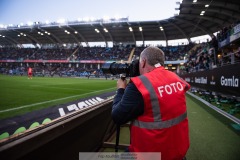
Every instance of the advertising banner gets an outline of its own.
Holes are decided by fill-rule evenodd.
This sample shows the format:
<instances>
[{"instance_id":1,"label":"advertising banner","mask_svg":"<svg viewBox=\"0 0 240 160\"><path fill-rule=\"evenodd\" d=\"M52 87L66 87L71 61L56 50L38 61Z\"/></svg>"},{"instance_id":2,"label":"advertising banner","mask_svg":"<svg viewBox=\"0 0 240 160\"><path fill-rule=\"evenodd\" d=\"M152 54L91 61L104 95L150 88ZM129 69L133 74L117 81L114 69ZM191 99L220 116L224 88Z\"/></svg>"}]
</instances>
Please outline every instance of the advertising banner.
<instances>
[{"instance_id":1,"label":"advertising banner","mask_svg":"<svg viewBox=\"0 0 240 160\"><path fill-rule=\"evenodd\" d=\"M206 71L202 71L186 74L181 76L184 80L188 82L191 86L204 89L207 90L213 91L227 95L230 95L240 97L240 70L240 64L236 64L232 65L221 67Z\"/></svg>"},{"instance_id":2,"label":"advertising banner","mask_svg":"<svg viewBox=\"0 0 240 160\"><path fill-rule=\"evenodd\" d=\"M102 64L107 62L108 61L102 60L83 60L77 61L61 60L27 60L29 59L25 60L12 60L8 59L10 60L0 60L0 62L18 62L33 63L85 63L100 64L98 63Z\"/></svg>"},{"instance_id":3,"label":"advertising banner","mask_svg":"<svg viewBox=\"0 0 240 160\"><path fill-rule=\"evenodd\" d=\"M239 24L235 26L234 29L234 34L236 34L240 32L240 24Z\"/></svg>"}]
</instances>

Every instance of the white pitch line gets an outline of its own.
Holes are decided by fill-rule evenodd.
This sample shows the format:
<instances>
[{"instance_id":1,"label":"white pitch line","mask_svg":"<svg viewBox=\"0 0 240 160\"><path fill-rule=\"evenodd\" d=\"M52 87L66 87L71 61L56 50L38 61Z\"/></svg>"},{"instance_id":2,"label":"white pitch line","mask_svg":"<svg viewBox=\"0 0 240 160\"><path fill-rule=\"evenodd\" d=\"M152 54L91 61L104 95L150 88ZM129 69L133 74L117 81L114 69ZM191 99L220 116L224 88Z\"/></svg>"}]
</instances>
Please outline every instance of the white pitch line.
<instances>
[{"instance_id":1,"label":"white pitch line","mask_svg":"<svg viewBox=\"0 0 240 160\"><path fill-rule=\"evenodd\" d=\"M82 94L71 96L57 99L46 101L41 102L27 105L22 106L14 108L3 110L0 111L0 113L2 113L6 112L20 109L25 108L31 107L34 106L48 103L57 101L67 99L76 97L84 95L92 94L93 93L97 93L103 91L109 90L117 87L114 87L112 88L101 90L96 91Z\"/></svg>"},{"instance_id":2,"label":"white pitch line","mask_svg":"<svg viewBox=\"0 0 240 160\"><path fill-rule=\"evenodd\" d=\"M89 91L93 91L95 90L82 89L78 89L68 88L56 87L46 86L42 86L38 85L40 86L31 86L34 87L38 87L45 88L49 88L62 89L75 90L82 90L80 91L84 90Z\"/></svg>"}]
</instances>

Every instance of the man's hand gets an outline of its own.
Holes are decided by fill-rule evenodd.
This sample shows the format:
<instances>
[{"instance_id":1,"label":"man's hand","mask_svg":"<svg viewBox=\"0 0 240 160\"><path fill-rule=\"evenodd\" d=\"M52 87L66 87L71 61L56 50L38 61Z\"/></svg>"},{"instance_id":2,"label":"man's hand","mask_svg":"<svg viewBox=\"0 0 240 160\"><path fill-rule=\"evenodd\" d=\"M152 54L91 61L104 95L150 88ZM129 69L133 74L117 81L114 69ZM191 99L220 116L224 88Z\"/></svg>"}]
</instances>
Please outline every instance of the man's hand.
<instances>
[{"instance_id":1,"label":"man's hand","mask_svg":"<svg viewBox=\"0 0 240 160\"><path fill-rule=\"evenodd\" d=\"M121 78L119 79L118 79L117 83L117 87L118 89L121 88L125 89L127 85L127 81L126 80L122 80Z\"/></svg>"}]
</instances>

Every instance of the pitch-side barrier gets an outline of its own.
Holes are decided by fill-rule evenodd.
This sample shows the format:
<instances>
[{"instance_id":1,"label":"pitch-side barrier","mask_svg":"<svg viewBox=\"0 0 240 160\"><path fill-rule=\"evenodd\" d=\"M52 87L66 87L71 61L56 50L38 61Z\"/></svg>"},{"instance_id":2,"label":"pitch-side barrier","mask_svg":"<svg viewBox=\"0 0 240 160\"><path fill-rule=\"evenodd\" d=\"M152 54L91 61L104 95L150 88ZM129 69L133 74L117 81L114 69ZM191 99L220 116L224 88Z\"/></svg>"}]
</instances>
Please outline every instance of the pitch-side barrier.
<instances>
[{"instance_id":1,"label":"pitch-side barrier","mask_svg":"<svg viewBox=\"0 0 240 160\"><path fill-rule=\"evenodd\" d=\"M115 125L111 118L111 109L113 98L108 99L90 107L81 109L81 110L74 112L54 120L46 124L40 126L15 135L9 137L0 141L0 159L3 160L21 159L25 160L32 159L58 159L58 160L62 159L66 160L67 159L79 159L79 152L91 152L98 151L102 146L105 141L114 133L115 129Z\"/></svg>"}]
</instances>

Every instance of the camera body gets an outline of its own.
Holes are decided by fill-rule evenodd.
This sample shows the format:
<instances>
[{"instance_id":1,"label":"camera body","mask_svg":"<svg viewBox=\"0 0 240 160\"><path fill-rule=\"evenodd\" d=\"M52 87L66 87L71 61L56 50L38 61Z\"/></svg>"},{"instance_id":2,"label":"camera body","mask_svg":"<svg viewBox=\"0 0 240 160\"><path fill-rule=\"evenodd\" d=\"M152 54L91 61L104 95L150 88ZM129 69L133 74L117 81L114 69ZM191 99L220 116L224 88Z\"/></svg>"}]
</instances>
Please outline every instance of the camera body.
<instances>
[{"instance_id":1,"label":"camera body","mask_svg":"<svg viewBox=\"0 0 240 160\"><path fill-rule=\"evenodd\" d=\"M127 63L117 63L115 62L111 63L107 63L103 64L102 68L101 68L104 74L111 74L115 75L120 74L118 75L123 74L127 77L135 77L140 75L139 70L139 60L133 60L135 61L131 61L133 62L129 64Z\"/></svg>"}]
</instances>

